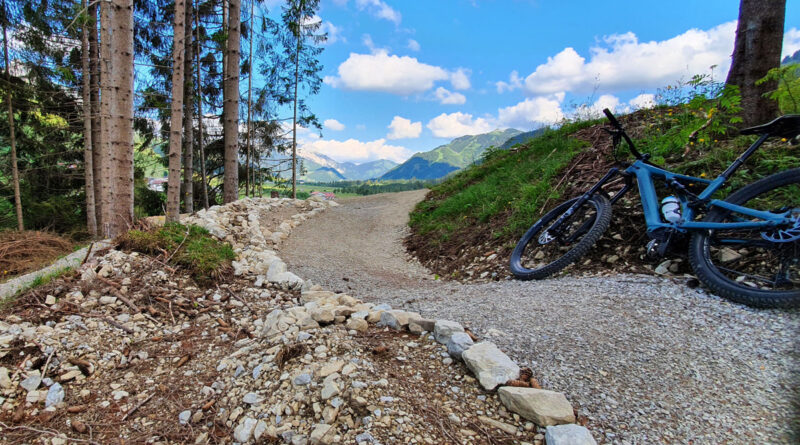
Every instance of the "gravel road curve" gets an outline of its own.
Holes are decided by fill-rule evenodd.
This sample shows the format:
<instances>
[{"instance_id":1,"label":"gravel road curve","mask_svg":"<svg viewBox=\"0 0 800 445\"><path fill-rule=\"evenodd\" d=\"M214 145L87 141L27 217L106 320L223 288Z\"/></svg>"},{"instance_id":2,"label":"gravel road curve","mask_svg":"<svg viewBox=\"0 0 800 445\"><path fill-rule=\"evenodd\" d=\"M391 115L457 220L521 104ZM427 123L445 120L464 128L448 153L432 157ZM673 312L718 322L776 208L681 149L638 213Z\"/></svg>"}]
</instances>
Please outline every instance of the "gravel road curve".
<instances>
[{"instance_id":1,"label":"gravel road curve","mask_svg":"<svg viewBox=\"0 0 800 445\"><path fill-rule=\"evenodd\" d=\"M599 443L631 444L674 443L710 444L733 443L800 443L800 312L792 311L753 310L684 286L680 282L651 276L569 277L533 282L504 281L485 284L465 284L435 281L426 269L409 258L402 244L409 212L424 196L425 190L349 199L298 227L281 248L280 254L295 273L316 283L373 302L387 302L396 308L418 311L425 316L461 321L482 337L494 341L522 366L530 366L544 388L564 392L580 414L588 416L589 426Z\"/></svg>"}]
</instances>

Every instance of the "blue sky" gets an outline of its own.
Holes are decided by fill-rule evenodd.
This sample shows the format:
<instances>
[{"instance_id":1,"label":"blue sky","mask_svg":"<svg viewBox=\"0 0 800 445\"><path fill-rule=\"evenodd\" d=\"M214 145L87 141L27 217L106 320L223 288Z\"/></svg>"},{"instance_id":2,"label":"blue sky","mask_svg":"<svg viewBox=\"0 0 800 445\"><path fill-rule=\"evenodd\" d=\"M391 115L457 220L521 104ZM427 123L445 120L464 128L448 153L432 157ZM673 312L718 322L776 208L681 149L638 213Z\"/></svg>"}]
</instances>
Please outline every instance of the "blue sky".
<instances>
[{"instance_id":1,"label":"blue sky","mask_svg":"<svg viewBox=\"0 0 800 445\"><path fill-rule=\"evenodd\" d=\"M344 161L362 162L382 158L402 161L415 152L426 151L459 136L510 127L527 130L554 123L577 112L594 113L607 106L621 112L650 104L657 88L713 70L715 77L724 80L732 50L739 2L731 0L611 1L477 0L322 0L319 17L330 38L321 57L325 82L319 95L310 100L312 109L325 124L322 138L310 131L302 132L301 147ZM800 1L787 1L784 54L800 50Z\"/></svg>"}]
</instances>

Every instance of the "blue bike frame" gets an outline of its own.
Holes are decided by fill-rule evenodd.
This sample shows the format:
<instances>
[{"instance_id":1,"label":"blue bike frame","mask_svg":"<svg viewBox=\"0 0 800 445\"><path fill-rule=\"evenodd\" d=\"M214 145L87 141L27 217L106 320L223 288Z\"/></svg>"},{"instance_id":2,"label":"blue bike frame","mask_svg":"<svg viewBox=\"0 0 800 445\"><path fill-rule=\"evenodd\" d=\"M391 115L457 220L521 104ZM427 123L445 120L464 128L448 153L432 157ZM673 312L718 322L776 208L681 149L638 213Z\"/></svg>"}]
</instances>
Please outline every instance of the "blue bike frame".
<instances>
[{"instance_id":1,"label":"blue bike frame","mask_svg":"<svg viewBox=\"0 0 800 445\"><path fill-rule=\"evenodd\" d=\"M712 181L701 178L678 174L656 167L641 160L637 160L625 170L626 174L634 175L637 180L648 232L659 229L670 228L682 232L689 230L734 229L766 229L791 222L789 212L777 213L756 210L729 203L718 199L708 199L721 188L727 179L725 174L721 175ZM697 196L700 200L707 201L706 208L720 207L745 216L760 220L758 221L746 220L739 222L722 223L694 221L695 213L693 208L689 204L687 196L680 194L676 194L681 203L682 219L675 223L664 222L661 215L659 199L656 193L654 182L654 178L659 178L668 183L674 180L679 180L692 183L707 184L706 188Z\"/></svg>"}]
</instances>

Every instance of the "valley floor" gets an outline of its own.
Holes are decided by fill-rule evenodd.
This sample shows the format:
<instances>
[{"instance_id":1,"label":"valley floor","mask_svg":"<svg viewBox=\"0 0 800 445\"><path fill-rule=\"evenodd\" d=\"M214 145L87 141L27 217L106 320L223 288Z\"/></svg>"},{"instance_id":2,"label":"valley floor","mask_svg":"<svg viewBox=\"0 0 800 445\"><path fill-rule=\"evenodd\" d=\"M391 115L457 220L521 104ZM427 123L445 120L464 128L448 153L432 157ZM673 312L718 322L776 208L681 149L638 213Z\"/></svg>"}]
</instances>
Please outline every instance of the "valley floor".
<instances>
[{"instance_id":1,"label":"valley floor","mask_svg":"<svg viewBox=\"0 0 800 445\"><path fill-rule=\"evenodd\" d=\"M389 303L395 308L416 311L429 318L444 318L462 322L480 337L492 340L522 366L530 366L544 388L564 392L580 414L588 417L588 426L600 443L797 443L800 419L798 401L800 312L794 311L756 310L740 306L669 279L640 275L620 275L609 277L585 277L571 276L536 282L503 281L478 284L440 282L406 254L402 244L409 210L424 197L425 190L349 199L294 231L279 252L293 272L328 289L341 291L374 303Z\"/></svg>"}]
</instances>

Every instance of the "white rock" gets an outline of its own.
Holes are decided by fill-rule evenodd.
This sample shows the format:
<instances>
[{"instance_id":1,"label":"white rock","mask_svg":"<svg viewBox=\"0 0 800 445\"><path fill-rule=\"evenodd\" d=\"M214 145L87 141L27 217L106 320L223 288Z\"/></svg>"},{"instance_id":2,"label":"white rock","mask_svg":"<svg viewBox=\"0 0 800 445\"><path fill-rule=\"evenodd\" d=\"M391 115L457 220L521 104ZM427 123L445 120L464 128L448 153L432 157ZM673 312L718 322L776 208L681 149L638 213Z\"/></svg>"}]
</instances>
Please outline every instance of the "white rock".
<instances>
[{"instance_id":1,"label":"white rock","mask_svg":"<svg viewBox=\"0 0 800 445\"><path fill-rule=\"evenodd\" d=\"M251 438L253 434L255 428L257 424L257 420L251 417L245 417L239 425L235 428L234 433L234 438L237 442L244 443L248 442Z\"/></svg>"},{"instance_id":2,"label":"white rock","mask_svg":"<svg viewBox=\"0 0 800 445\"><path fill-rule=\"evenodd\" d=\"M450 339L453 334L459 332L464 332L464 329L462 325L456 322L447 320L437 320L434 326L434 336L437 342L446 345Z\"/></svg>"},{"instance_id":3,"label":"white rock","mask_svg":"<svg viewBox=\"0 0 800 445\"><path fill-rule=\"evenodd\" d=\"M596 445L596 441L592 437L590 432L585 427L573 424L566 424L568 425L548 426L546 431L545 440L548 445Z\"/></svg>"},{"instance_id":4,"label":"white rock","mask_svg":"<svg viewBox=\"0 0 800 445\"><path fill-rule=\"evenodd\" d=\"M311 445L330 445L333 441L332 426L325 424L317 424L311 434L310 441Z\"/></svg>"},{"instance_id":5,"label":"white rock","mask_svg":"<svg viewBox=\"0 0 800 445\"><path fill-rule=\"evenodd\" d=\"M65 393L63 387L58 383L53 383L50 387L47 393L45 401L45 406L48 407L57 405L63 401L65 397Z\"/></svg>"},{"instance_id":6,"label":"white rock","mask_svg":"<svg viewBox=\"0 0 800 445\"><path fill-rule=\"evenodd\" d=\"M7 389L11 387L12 383L12 382L9 376L9 372L7 368L3 367L0 367L0 388Z\"/></svg>"},{"instance_id":7,"label":"white rock","mask_svg":"<svg viewBox=\"0 0 800 445\"><path fill-rule=\"evenodd\" d=\"M470 336L463 332L455 332L450 338L447 344L447 348L448 352L452 357L457 359L461 359L462 353L472 347L474 343Z\"/></svg>"},{"instance_id":8,"label":"white rock","mask_svg":"<svg viewBox=\"0 0 800 445\"><path fill-rule=\"evenodd\" d=\"M493 343L488 341L484 341L476 344L471 347L462 353L462 358L467 366L474 374L485 389L491 390L498 386L506 383L507 381L519 378L520 367L515 363Z\"/></svg>"},{"instance_id":9,"label":"white rock","mask_svg":"<svg viewBox=\"0 0 800 445\"><path fill-rule=\"evenodd\" d=\"M498 395L501 401L508 409L541 426L549 426L575 422L573 408L562 393L540 389L505 386L498 389Z\"/></svg>"}]
</instances>

